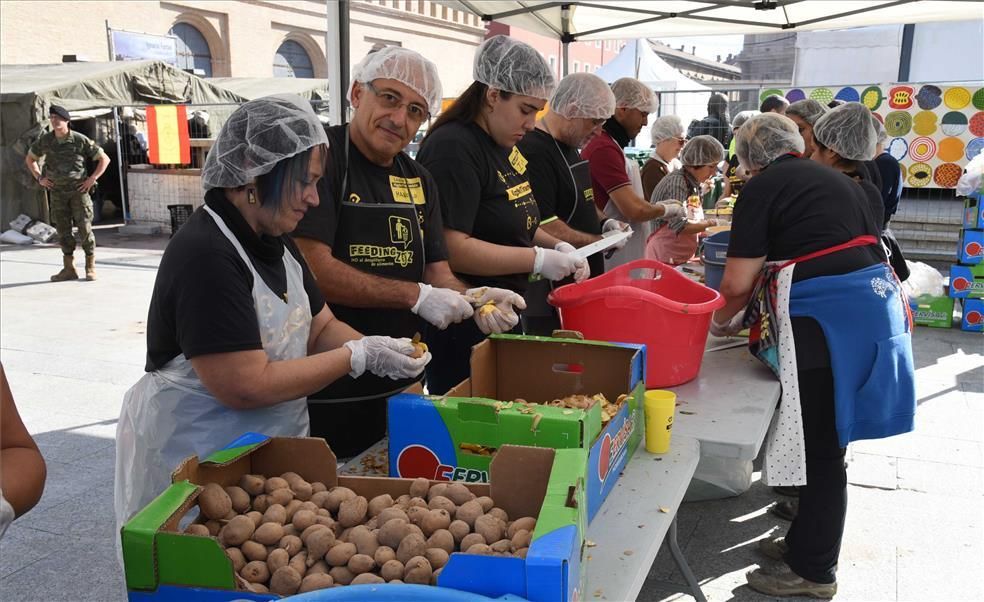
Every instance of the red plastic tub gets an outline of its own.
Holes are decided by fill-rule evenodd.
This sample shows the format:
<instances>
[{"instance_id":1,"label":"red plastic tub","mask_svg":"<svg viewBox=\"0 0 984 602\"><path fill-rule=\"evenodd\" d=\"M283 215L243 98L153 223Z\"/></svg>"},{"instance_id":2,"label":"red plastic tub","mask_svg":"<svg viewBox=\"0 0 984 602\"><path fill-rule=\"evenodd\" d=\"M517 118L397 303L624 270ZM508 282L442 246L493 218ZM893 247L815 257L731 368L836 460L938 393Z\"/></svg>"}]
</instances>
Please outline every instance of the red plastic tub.
<instances>
[{"instance_id":1,"label":"red plastic tub","mask_svg":"<svg viewBox=\"0 0 984 602\"><path fill-rule=\"evenodd\" d=\"M697 376L703 355L712 312L724 306L726 300L716 291L692 281L667 265L653 260L637 260L579 284L570 284L554 290L549 297L550 303L558 308L563 329L580 331L587 339L618 342L641 343L647 345L647 388L672 387L689 381Z\"/></svg>"}]
</instances>

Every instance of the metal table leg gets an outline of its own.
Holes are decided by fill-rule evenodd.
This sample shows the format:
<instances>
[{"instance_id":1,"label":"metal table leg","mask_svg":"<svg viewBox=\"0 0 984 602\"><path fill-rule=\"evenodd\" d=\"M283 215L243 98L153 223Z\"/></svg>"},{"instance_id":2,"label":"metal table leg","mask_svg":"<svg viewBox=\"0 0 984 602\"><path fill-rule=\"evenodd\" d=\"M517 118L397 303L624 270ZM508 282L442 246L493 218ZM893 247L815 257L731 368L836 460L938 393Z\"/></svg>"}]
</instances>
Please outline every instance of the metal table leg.
<instances>
[{"instance_id":1,"label":"metal table leg","mask_svg":"<svg viewBox=\"0 0 984 602\"><path fill-rule=\"evenodd\" d=\"M667 535L667 539L671 554L679 571L683 575L689 586L695 599L699 602L706 602L706 599L701 590L698 582L695 576L692 572L678 544L677 535L677 517L674 516Z\"/></svg>"}]
</instances>

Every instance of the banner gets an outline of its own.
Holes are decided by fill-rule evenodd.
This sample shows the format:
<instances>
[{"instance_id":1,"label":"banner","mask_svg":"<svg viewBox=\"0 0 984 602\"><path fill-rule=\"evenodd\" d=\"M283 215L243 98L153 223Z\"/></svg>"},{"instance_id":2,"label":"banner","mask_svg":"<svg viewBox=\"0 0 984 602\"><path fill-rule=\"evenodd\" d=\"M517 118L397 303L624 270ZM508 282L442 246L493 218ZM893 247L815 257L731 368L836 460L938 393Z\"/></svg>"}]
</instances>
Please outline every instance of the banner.
<instances>
[{"instance_id":1,"label":"banner","mask_svg":"<svg viewBox=\"0 0 984 602\"><path fill-rule=\"evenodd\" d=\"M113 53L113 60L117 61L136 60L158 60L169 64L173 66L177 66L177 38L173 36L148 34L116 30L110 30Z\"/></svg>"},{"instance_id":2,"label":"banner","mask_svg":"<svg viewBox=\"0 0 984 602\"><path fill-rule=\"evenodd\" d=\"M885 126L889 139L885 149L900 163L905 187L914 188L954 188L966 164L984 148L984 82L958 84L920 84L898 83L853 86L771 89L761 90L760 99L773 94L784 96L790 103L810 97L825 105L834 99L864 103Z\"/></svg>"},{"instance_id":3,"label":"banner","mask_svg":"<svg viewBox=\"0 0 984 602\"><path fill-rule=\"evenodd\" d=\"M147 106L146 111L149 162L153 164L189 164L191 159L188 122L185 105L161 105L159 106Z\"/></svg>"}]
</instances>

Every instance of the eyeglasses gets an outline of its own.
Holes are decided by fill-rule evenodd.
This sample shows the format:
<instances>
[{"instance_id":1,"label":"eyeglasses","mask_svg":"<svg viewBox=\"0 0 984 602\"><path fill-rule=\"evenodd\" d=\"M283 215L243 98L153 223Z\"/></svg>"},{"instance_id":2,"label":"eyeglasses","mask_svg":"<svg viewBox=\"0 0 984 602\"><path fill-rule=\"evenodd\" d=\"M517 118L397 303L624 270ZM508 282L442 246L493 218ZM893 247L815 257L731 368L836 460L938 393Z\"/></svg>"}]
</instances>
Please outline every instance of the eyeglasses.
<instances>
[{"instance_id":1,"label":"eyeglasses","mask_svg":"<svg viewBox=\"0 0 984 602\"><path fill-rule=\"evenodd\" d=\"M424 107L418 103L414 102L402 102L402 99L396 94L387 90L379 90L370 82L366 82L365 85L376 97L380 104L387 109L396 110L406 105L407 111L407 117L412 120L417 122L421 122L430 118L430 112Z\"/></svg>"}]
</instances>

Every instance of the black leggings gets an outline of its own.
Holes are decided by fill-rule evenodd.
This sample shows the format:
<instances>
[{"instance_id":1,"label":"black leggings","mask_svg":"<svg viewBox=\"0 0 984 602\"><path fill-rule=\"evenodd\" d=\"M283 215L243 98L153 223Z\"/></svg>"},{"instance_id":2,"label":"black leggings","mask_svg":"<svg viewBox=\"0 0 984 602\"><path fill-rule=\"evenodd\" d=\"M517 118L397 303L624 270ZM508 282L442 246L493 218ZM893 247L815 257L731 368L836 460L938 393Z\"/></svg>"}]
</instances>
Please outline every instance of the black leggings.
<instances>
[{"instance_id":1,"label":"black leggings","mask_svg":"<svg viewBox=\"0 0 984 602\"><path fill-rule=\"evenodd\" d=\"M835 583L837 565L843 534L847 504L847 480L844 462L845 450L839 445L835 423L833 373L829 367L798 371L806 460L807 485L799 487L799 507L797 516L792 522L785 539L789 549L784 559L796 575L817 583Z\"/></svg>"}]
</instances>

